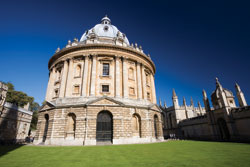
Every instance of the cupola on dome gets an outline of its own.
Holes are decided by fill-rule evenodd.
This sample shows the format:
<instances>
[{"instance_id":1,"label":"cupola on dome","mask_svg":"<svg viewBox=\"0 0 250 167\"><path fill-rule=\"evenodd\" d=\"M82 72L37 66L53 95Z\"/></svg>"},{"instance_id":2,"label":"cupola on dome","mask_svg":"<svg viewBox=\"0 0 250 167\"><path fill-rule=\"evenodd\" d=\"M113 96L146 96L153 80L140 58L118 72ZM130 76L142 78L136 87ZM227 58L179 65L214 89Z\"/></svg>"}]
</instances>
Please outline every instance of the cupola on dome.
<instances>
[{"instance_id":1,"label":"cupola on dome","mask_svg":"<svg viewBox=\"0 0 250 167\"><path fill-rule=\"evenodd\" d=\"M116 43L124 44L128 46L129 46L129 42L125 34L118 30L117 27L111 24L111 21L106 15L103 19L102 17L101 24L96 25L92 28L86 31L82 36L80 40L80 42L89 43L105 43L118 44Z\"/></svg>"}]
</instances>

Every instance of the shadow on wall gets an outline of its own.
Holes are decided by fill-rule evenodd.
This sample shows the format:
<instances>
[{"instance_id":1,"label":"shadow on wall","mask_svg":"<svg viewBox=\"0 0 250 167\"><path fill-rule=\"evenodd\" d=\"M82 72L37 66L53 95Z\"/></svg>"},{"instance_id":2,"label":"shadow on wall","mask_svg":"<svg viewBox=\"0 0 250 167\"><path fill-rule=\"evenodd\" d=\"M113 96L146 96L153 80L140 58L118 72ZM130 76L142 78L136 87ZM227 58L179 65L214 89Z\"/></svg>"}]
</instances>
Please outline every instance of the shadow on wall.
<instances>
[{"instance_id":1,"label":"shadow on wall","mask_svg":"<svg viewBox=\"0 0 250 167\"><path fill-rule=\"evenodd\" d=\"M16 139L18 131L17 132L18 128L19 125L17 120L18 118L18 112L4 107L4 108L0 114L0 157L15 149L16 149L22 146L21 144L18 144L18 142Z\"/></svg>"}]
</instances>

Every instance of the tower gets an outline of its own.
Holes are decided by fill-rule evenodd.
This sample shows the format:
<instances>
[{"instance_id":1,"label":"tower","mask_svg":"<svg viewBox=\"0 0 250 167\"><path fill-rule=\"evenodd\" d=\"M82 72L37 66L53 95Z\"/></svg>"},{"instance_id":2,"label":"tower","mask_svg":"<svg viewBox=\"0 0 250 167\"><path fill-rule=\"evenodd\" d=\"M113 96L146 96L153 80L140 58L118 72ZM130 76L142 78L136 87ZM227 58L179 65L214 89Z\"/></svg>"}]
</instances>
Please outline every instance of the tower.
<instances>
[{"instance_id":1,"label":"tower","mask_svg":"<svg viewBox=\"0 0 250 167\"><path fill-rule=\"evenodd\" d=\"M235 86L237 97L239 102L239 106L242 107L247 106L247 102L246 101L243 93L240 88L240 87L236 82Z\"/></svg>"}]
</instances>

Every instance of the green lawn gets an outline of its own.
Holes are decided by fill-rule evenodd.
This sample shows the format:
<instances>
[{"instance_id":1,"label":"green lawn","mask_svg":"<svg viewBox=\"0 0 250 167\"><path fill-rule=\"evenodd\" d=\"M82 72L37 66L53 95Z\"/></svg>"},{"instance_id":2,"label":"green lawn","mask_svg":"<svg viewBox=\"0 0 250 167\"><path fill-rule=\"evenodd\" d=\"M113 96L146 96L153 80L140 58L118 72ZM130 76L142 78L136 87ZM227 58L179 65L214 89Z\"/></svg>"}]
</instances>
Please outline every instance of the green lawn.
<instances>
[{"instance_id":1,"label":"green lawn","mask_svg":"<svg viewBox=\"0 0 250 167\"><path fill-rule=\"evenodd\" d=\"M141 167L158 167L162 166L177 167L183 166L192 167L204 167L208 166L213 167L217 166L220 167L238 167L250 167L250 144L229 143L209 142L187 141L170 141L170 142L147 144L125 145L101 146L86 146L88 147L78 146L53 147L47 146L24 146L14 149L14 146L0 146L0 167L75 167L82 166L94 167L98 166L103 167Z\"/></svg>"}]
</instances>

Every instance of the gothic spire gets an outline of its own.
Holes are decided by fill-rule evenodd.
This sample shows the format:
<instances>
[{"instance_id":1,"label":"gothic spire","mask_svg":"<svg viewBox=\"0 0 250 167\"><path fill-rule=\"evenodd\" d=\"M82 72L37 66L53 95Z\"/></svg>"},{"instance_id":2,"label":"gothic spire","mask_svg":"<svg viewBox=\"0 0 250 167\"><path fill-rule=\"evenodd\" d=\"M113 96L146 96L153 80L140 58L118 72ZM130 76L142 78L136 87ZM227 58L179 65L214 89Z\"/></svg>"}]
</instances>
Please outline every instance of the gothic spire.
<instances>
[{"instance_id":1,"label":"gothic spire","mask_svg":"<svg viewBox=\"0 0 250 167\"><path fill-rule=\"evenodd\" d=\"M162 103L160 97L159 100L159 105L162 106Z\"/></svg>"},{"instance_id":2,"label":"gothic spire","mask_svg":"<svg viewBox=\"0 0 250 167\"><path fill-rule=\"evenodd\" d=\"M184 96L183 99L183 105L186 106L186 101Z\"/></svg>"},{"instance_id":3,"label":"gothic spire","mask_svg":"<svg viewBox=\"0 0 250 167\"><path fill-rule=\"evenodd\" d=\"M177 97L175 90L174 88L172 92L172 97L175 98L173 97Z\"/></svg>"}]
</instances>

